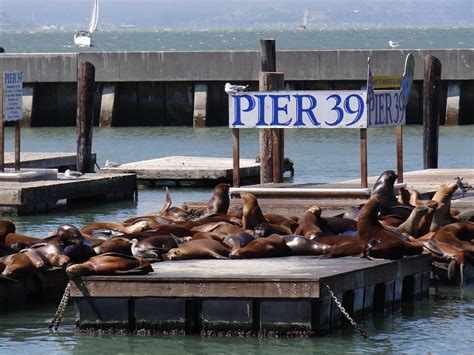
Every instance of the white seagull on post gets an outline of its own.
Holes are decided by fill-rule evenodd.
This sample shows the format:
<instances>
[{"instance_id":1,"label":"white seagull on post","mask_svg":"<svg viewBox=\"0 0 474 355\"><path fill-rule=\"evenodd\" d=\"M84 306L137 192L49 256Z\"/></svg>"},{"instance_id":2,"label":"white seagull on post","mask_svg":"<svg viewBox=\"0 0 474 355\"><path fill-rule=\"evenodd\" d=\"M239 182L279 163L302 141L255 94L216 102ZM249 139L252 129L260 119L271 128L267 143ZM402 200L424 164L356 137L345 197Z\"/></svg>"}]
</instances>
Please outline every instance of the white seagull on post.
<instances>
[{"instance_id":1,"label":"white seagull on post","mask_svg":"<svg viewBox=\"0 0 474 355\"><path fill-rule=\"evenodd\" d=\"M392 40L388 41L388 43L391 48L395 48L400 46L400 43L395 41L390 41Z\"/></svg>"},{"instance_id":2,"label":"white seagull on post","mask_svg":"<svg viewBox=\"0 0 474 355\"><path fill-rule=\"evenodd\" d=\"M233 85L229 83L226 83L225 86L225 92L230 95L231 94L235 94L243 91L249 87L249 85Z\"/></svg>"}]
</instances>

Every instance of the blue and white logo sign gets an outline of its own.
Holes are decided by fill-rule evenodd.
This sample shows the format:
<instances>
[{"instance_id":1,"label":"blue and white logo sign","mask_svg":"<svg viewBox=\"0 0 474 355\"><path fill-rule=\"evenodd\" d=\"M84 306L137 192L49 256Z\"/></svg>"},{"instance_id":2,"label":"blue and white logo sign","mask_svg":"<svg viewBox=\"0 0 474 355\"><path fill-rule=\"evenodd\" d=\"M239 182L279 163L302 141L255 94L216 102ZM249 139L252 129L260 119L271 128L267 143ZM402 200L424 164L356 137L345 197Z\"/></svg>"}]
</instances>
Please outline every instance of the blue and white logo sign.
<instances>
[{"instance_id":1,"label":"blue and white logo sign","mask_svg":"<svg viewBox=\"0 0 474 355\"><path fill-rule=\"evenodd\" d=\"M261 92L241 92L229 95L229 127L236 128L364 128L376 126L389 126L405 124L405 110L412 81L414 64L413 57L410 53L405 61L411 65L410 70L405 69L405 73L400 90L374 90L373 86L369 59L367 89L363 91L283 91ZM411 71L411 80L405 77Z\"/></svg>"}]
</instances>

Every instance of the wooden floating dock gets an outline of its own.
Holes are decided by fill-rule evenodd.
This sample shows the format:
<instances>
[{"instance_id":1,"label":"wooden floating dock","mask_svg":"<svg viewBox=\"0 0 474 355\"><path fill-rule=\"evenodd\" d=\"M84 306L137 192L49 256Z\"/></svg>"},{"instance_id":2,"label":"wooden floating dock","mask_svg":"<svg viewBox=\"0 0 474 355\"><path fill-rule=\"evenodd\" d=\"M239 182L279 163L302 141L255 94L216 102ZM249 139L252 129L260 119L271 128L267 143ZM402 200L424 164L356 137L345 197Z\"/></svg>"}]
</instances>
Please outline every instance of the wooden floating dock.
<instances>
[{"instance_id":1,"label":"wooden floating dock","mask_svg":"<svg viewBox=\"0 0 474 355\"><path fill-rule=\"evenodd\" d=\"M14 309L19 309L43 302L58 302L60 299L69 280L69 278L63 268L53 267L52 268L41 270L17 281L13 281L4 279L0 279L0 313L8 312Z\"/></svg>"},{"instance_id":2,"label":"wooden floating dock","mask_svg":"<svg viewBox=\"0 0 474 355\"><path fill-rule=\"evenodd\" d=\"M62 152L20 152L20 167L23 168L48 169L58 169L58 171L63 172L67 169L73 170L77 170L76 165L76 159L77 155L76 153ZM14 166L15 157L14 152L4 152L5 168L13 168ZM91 156L92 164L95 165L96 161L96 154L92 152Z\"/></svg>"},{"instance_id":3,"label":"wooden floating dock","mask_svg":"<svg viewBox=\"0 0 474 355\"><path fill-rule=\"evenodd\" d=\"M239 188L231 188L231 210L242 205L242 201L238 198L239 194L244 191L252 193L258 198L259 204L264 213L274 213L286 215L302 215L311 205L316 205L326 211L340 211L352 206L358 206L365 203L370 196L374 184L378 176L372 176L368 178L370 188L366 189L360 188L360 180L351 180L329 183L287 183L251 185ZM463 176L465 181L474 184L474 169L429 169L404 173L404 184L396 184L395 189L401 185L409 189L414 189L419 191L423 197L427 199L434 194L441 184L453 182L456 176ZM452 207L461 210L473 208L474 204L474 190L470 190L462 199L458 190L452 198ZM207 201L185 202L182 208L189 209L198 209L206 206Z\"/></svg>"},{"instance_id":4,"label":"wooden floating dock","mask_svg":"<svg viewBox=\"0 0 474 355\"><path fill-rule=\"evenodd\" d=\"M30 214L45 212L56 209L58 201L65 200L68 202L85 200L88 201L94 200L105 201L109 201L125 199L133 199L137 189L136 175L132 174L86 174L77 179L68 179L64 177L64 174L60 173L57 179L53 179L27 182L10 182L0 184L0 212L5 213Z\"/></svg>"},{"instance_id":5,"label":"wooden floating dock","mask_svg":"<svg viewBox=\"0 0 474 355\"><path fill-rule=\"evenodd\" d=\"M282 335L296 332L323 333L341 324L341 312L333 301L325 285L329 286L351 316L357 318L368 315L375 311L392 310L401 300L410 301L428 296L431 255L424 254L397 261L382 260L371 261L357 257L349 257L334 259L321 259L310 256L297 256L265 259L231 260L192 260L154 263L154 272L146 275L124 276L90 276L74 279L71 294L76 313L76 324L79 331L110 331L114 330L136 332L175 332L210 334L214 332L251 332L255 334L274 330Z\"/></svg>"},{"instance_id":6,"label":"wooden floating dock","mask_svg":"<svg viewBox=\"0 0 474 355\"><path fill-rule=\"evenodd\" d=\"M117 167L105 168L101 168L101 172L132 173L137 174L138 181L152 186L178 186L182 187L209 186L214 186L222 182L232 183L233 163L232 158L199 157L197 156L171 156L162 158L136 162L123 164ZM240 177L244 183L258 183L260 176L260 164L251 159L242 159L240 162Z\"/></svg>"}]
</instances>

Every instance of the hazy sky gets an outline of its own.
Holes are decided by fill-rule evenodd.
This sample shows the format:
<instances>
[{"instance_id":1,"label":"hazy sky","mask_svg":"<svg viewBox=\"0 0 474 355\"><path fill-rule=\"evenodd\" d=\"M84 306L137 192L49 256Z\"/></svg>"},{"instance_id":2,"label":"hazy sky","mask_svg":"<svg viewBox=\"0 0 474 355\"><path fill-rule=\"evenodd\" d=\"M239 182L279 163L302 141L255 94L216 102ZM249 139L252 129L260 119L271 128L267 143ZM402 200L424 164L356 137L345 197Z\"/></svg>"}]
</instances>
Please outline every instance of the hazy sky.
<instances>
[{"instance_id":1,"label":"hazy sky","mask_svg":"<svg viewBox=\"0 0 474 355\"><path fill-rule=\"evenodd\" d=\"M251 26L277 27L300 22L305 8L310 12L309 26L318 27L348 27L359 24L363 26L455 26L474 25L474 0L326 0L322 1L308 0L101 0L100 26L105 27L123 24L132 24L138 27L173 28L204 28L227 27L233 28ZM16 27L41 26L47 24L71 27L85 24L90 16L93 0L0 0L0 23L12 25Z\"/></svg>"}]
</instances>

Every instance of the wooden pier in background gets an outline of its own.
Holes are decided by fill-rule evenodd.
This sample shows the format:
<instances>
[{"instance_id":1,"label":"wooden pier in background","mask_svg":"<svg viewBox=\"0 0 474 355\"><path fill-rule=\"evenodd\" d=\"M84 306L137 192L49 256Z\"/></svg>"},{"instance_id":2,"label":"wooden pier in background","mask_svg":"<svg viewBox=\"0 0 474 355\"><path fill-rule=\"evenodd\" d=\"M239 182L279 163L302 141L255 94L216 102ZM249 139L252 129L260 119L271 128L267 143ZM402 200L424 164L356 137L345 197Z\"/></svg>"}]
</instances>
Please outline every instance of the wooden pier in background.
<instances>
[{"instance_id":1,"label":"wooden pier in background","mask_svg":"<svg viewBox=\"0 0 474 355\"><path fill-rule=\"evenodd\" d=\"M123 164L117 167L101 168L101 172L130 173L136 174L138 181L148 185L189 187L202 186L213 186L223 182L232 183L233 163L232 158L201 157L195 156L172 156L161 158ZM240 176L244 183L258 183L260 175L260 164L251 159L242 159L240 162Z\"/></svg>"},{"instance_id":2,"label":"wooden pier in background","mask_svg":"<svg viewBox=\"0 0 474 355\"><path fill-rule=\"evenodd\" d=\"M58 169L59 172L63 172L67 169L76 170L76 159L77 155L76 153L62 152L20 152L20 167L23 168L46 169ZM5 168L14 168L15 160L15 152L5 152ZM95 165L96 161L96 153L91 154L92 165Z\"/></svg>"},{"instance_id":3,"label":"wooden pier in background","mask_svg":"<svg viewBox=\"0 0 474 355\"><path fill-rule=\"evenodd\" d=\"M327 259L308 256L238 260L203 260L167 261L153 264L154 272L146 275L114 276L89 276L73 279L71 294L76 312L76 324L79 331L113 330L134 332L153 331L159 332L174 331L189 333L236 331L254 332L274 331L283 335L295 332L323 333L331 329L339 327L342 319L340 310L333 301L326 286L327 284L351 316L358 318L369 315L374 311L392 310L401 301L420 300L428 295L431 255L424 254L395 261L386 260L372 261L358 257Z\"/></svg>"},{"instance_id":4,"label":"wooden pier in background","mask_svg":"<svg viewBox=\"0 0 474 355\"><path fill-rule=\"evenodd\" d=\"M360 179L340 181L329 183L287 183L251 185L240 188L231 188L231 197L230 211L243 205L239 197L240 192L246 191L255 195L264 213L274 213L286 215L300 215L313 205L316 205L323 209L325 214L335 214L351 206L357 207L365 203L370 196L374 184L378 176L368 176L369 188L360 188ZM428 169L408 172L404 172L404 184L395 184L395 187L404 186L409 190L414 189L419 191L424 199L429 199L434 194L441 184L454 182L455 176L463 176L465 181L474 184L474 169ZM461 210L473 208L474 204L474 191L472 190L462 198L459 191L455 193L452 199L452 207ZM183 204L183 209L198 209L206 206L208 200L187 202Z\"/></svg>"},{"instance_id":5,"label":"wooden pier in background","mask_svg":"<svg viewBox=\"0 0 474 355\"><path fill-rule=\"evenodd\" d=\"M22 182L8 181L10 182L0 184L0 213L30 214L47 212L56 208L57 204L60 200L66 200L67 203L74 201L110 201L134 198L137 188L136 176L133 174L86 174L76 179L68 179L64 177L64 174L60 173L56 179L49 179L36 181Z\"/></svg>"}]
</instances>

